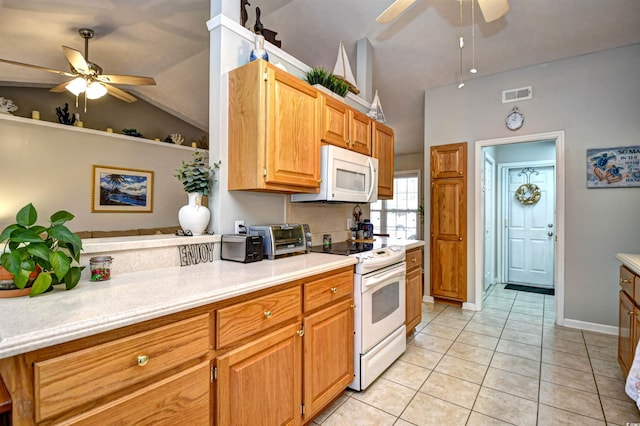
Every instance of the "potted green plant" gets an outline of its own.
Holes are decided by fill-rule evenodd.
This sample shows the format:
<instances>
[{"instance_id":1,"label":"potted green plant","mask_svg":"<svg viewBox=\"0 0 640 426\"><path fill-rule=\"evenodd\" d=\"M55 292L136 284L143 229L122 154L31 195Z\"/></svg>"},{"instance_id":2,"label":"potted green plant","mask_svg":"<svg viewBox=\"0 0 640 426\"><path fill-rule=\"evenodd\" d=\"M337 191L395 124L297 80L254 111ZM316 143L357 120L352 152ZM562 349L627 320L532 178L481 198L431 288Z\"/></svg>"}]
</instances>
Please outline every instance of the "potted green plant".
<instances>
[{"instance_id":1,"label":"potted green plant","mask_svg":"<svg viewBox=\"0 0 640 426\"><path fill-rule=\"evenodd\" d=\"M208 158L204 157L200 151L196 150L193 154L192 159L188 162L182 161L181 167L177 168L174 176L182 183L183 187L189 198L189 204L180 208L178 216L179 222L186 235L202 235L210 219L210 213L207 207L202 206L202 197L209 195L212 185L215 181L215 170L219 168L221 162L213 163L213 167L209 166Z\"/></svg>"},{"instance_id":2,"label":"potted green plant","mask_svg":"<svg viewBox=\"0 0 640 426\"><path fill-rule=\"evenodd\" d=\"M325 87L331 91L343 97L346 96L349 90L349 86L330 72L320 67L315 67L307 72L305 80L312 85L319 85Z\"/></svg>"},{"instance_id":3,"label":"potted green plant","mask_svg":"<svg viewBox=\"0 0 640 426\"><path fill-rule=\"evenodd\" d=\"M29 294L33 296L46 292L52 285L64 283L67 290L74 288L79 282L83 267L79 266L79 258L82 247L82 242L80 238L69 230L64 224L75 217L67 211L59 211L51 215L49 227L36 225L38 215L34 206L30 202L16 213L16 223L8 226L0 233L0 243L5 243L4 253L0 256L0 263L9 273L13 274L13 280L16 287L22 290L26 287L33 272L37 273Z\"/></svg>"}]
</instances>

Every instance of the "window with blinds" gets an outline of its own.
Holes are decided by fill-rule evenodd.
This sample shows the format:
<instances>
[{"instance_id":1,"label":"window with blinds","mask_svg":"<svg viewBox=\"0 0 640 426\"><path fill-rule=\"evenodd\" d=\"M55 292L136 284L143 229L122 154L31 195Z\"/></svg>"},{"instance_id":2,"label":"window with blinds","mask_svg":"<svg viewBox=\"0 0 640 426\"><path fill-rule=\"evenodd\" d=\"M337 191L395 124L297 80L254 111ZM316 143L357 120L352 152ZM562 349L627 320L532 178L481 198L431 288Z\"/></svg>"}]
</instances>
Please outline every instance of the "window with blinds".
<instances>
[{"instance_id":1,"label":"window with blinds","mask_svg":"<svg viewBox=\"0 0 640 426\"><path fill-rule=\"evenodd\" d=\"M396 173L394 177L394 198L391 200L380 200L370 205L370 211L371 221L374 226L374 233L379 234L389 234L389 237L401 239L419 239L421 222L421 217L419 213L420 201L420 174L417 170L416 172L406 172Z\"/></svg>"}]
</instances>

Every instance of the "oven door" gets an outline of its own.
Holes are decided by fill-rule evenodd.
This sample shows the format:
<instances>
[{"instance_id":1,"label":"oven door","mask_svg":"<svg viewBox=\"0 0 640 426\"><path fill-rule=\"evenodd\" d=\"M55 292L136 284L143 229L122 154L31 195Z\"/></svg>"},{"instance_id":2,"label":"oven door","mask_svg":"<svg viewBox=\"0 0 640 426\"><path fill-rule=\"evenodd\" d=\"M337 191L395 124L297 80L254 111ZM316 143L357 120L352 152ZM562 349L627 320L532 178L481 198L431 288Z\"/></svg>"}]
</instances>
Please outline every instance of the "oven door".
<instances>
[{"instance_id":1,"label":"oven door","mask_svg":"<svg viewBox=\"0 0 640 426\"><path fill-rule=\"evenodd\" d=\"M357 330L361 343L360 349L361 353L365 353L404 324L405 320L405 277L406 271L405 262L362 276L358 276L360 282L361 330Z\"/></svg>"}]
</instances>

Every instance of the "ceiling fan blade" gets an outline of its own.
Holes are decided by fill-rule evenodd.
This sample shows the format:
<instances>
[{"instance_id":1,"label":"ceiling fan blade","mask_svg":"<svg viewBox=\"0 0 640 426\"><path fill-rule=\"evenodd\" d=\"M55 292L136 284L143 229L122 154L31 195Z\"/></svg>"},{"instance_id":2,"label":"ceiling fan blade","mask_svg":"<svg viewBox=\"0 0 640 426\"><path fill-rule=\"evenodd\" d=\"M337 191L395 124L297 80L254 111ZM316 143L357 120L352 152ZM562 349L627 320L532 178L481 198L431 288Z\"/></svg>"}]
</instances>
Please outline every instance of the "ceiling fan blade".
<instances>
[{"instance_id":1,"label":"ceiling fan blade","mask_svg":"<svg viewBox=\"0 0 640 426\"><path fill-rule=\"evenodd\" d=\"M9 64L27 67L43 71L54 73L59 75L71 77L75 76L75 74L68 72L52 69L35 65L8 60L4 59L0 59L0 62L8 63Z\"/></svg>"},{"instance_id":2,"label":"ceiling fan blade","mask_svg":"<svg viewBox=\"0 0 640 426\"><path fill-rule=\"evenodd\" d=\"M69 83L69 81L62 83L53 87L50 89L49 90L50 92L54 92L58 93L63 92L66 90L66 87Z\"/></svg>"},{"instance_id":3,"label":"ceiling fan blade","mask_svg":"<svg viewBox=\"0 0 640 426\"><path fill-rule=\"evenodd\" d=\"M478 4L480 8L484 18L487 23L493 21L502 17L505 13L509 11L509 5L508 0L478 0Z\"/></svg>"},{"instance_id":4,"label":"ceiling fan blade","mask_svg":"<svg viewBox=\"0 0 640 426\"><path fill-rule=\"evenodd\" d=\"M67 59L73 68L82 74L89 74L90 72L89 66L87 62L81 52L75 49L66 46L62 46L63 51Z\"/></svg>"},{"instance_id":5,"label":"ceiling fan blade","mask_svg":"<svg viewBox=\"0 0 640 426\"><path fill-rule=\"evenodd\" d=\"M414 0L396 0L376 18L376 22L380 24L384 24L388 23L392 21L403 12L416 1Z\"/></svg>"},{"instance_id":6,"label":"ceiling fan blade","mask_svg":"<svg viewBox=\"0 0 640 426\"><path fill-rule=\"evenodd\" d=\"M137 76L129 75L99 75L96 80L106 83L118 84L133 85L157 85L154 79L150 77Z\"/></svg>"},{"instance_id":7,"label":"ceiling fan blade","mask_svg":"<svg viewBox=\"0 0 640 426\"><path fill-rule=\"evenodd\" d=\"M126 102L131 103L137 101L137 98L122 90L113 86L106 84L103 83L107 90L110 95L115 97L116 98Z\"/></svg>"}]
</instances>

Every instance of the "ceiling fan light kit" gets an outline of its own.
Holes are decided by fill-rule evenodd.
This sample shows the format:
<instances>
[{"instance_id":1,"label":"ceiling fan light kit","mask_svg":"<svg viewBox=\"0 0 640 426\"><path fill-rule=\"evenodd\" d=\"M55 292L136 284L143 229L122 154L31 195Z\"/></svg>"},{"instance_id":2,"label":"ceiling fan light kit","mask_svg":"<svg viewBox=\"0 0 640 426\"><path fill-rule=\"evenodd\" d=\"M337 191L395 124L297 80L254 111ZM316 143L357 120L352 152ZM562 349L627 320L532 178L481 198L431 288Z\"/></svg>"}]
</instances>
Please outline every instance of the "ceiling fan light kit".
<instances>
[{"instance_id":1,"label":"ceiling fan light kit","mask_svg":"<svg viewBox=\"0 0 640 426\"><path fill-rule=\"evenodd\" d=\"M89 62L88 47L89 40L94 37L94 31L89 28L80 28L78 32L85 42L85 51L84 55L79 51L67 46L62 46L62 50L70 65L71 72L57 70L39 66L4 59L0 58L0 62L31 68L53 73L67 77L74 77L72 81L59 84L49 90L53 92L63 92L67 90L76 96L76 108L78 104L78 95L85 93L85 104L84 109L86 113L86 99L99 99L107 94L126 102L133 102L137 100L135 97L116 87L112 84L139 85L156 85L155 79L148 77L125 75L102 75L103 70L99 65Z\"/></svg>"}]
</instances>

